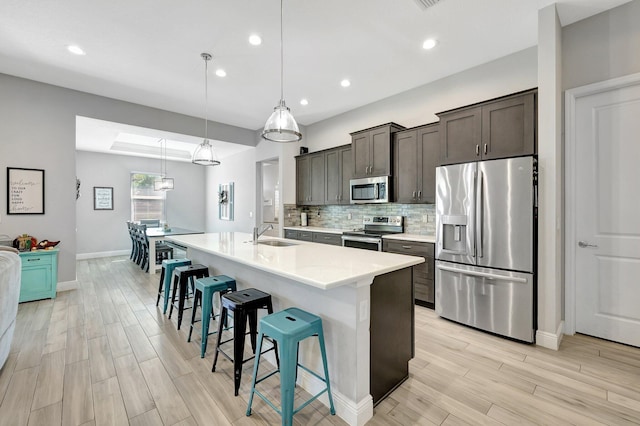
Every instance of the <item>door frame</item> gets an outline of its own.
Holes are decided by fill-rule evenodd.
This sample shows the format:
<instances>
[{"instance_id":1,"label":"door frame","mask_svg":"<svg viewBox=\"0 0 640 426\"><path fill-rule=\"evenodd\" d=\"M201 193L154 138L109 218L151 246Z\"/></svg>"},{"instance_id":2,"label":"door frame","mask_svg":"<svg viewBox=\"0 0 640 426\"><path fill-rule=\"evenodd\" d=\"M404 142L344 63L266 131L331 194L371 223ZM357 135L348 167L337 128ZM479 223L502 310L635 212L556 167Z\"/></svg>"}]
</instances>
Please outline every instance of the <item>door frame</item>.
<instances>
[{"instance_id":1,"label":"door frame","mask_svg":"<svg viewBox=\"0 0 640 426\"><path fill-rule=\"evenodd\" d=\"M640 72L591 84L567 90L565 95L565 219L564 251L565 255L565 310L564 333L571 335L575 334L576 320L576 286L575 282L576 252L576 221L577 215L575 186L576 182L576 171L575 156L579 148L576 138L576 118L575 113L577 101L581 98L604 92L640 84Z\"/></svg>"}]
</instances>

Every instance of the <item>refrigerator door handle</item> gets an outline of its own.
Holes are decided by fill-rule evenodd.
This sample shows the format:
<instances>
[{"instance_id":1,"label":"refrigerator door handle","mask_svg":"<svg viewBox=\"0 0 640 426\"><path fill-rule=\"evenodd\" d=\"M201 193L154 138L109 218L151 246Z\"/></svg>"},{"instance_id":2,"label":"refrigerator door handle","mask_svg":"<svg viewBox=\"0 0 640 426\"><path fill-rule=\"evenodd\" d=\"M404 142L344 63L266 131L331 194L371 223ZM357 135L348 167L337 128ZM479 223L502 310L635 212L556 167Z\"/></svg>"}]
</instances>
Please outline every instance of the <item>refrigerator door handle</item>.
<instances>
[{"instance_id":1,"label":"refrigerator door handle","mask_svg":"<svg viewBox=\"0 0 640 426\"><path fill-rule=\"evenodd\" d=\"M477 250L477 257L482 259L483 255L483 238L484 216L484 176L483 172L479 171L478 174L478 185L476 202L477 204L477 208L476 219L477 217L476 226Z\"/></svg>"},{"instance_id":2,"label":"refrigerator door handle","mask_svg":"<svg viewBox=\"0 0 640 426\"><path fill-rule=\"evenodd\" d=\"M527 283L527 279L519 277L507 276L484 272L478 271L471 271L448 266L440 265L436 265L436 268L445 271L464 274L465 275L476 276L486 278L492 280L497 280L522 283Z\"/></svg>"},{"instance_id":3,"label":"refrigerator door handle","mask_svg":"<svg viewBox=\"0 0 640 426\"><path fill-rule=\"evenodd\" d=\"M477 186L478 176L478 171L475 171L473 177L473 203L477 203L477 192L478 184ZM472 251L474 259L474 263L476 263L477 249L477 237L475 229L473 233L473 238L471 238L473 244ZM476 228L477 226L477 204L475 208L476 212L475 218L476 222ZM470 221L473 226L473 219ZM474 210L470 209L471 213Z\"/></svg>"}]
</instances>

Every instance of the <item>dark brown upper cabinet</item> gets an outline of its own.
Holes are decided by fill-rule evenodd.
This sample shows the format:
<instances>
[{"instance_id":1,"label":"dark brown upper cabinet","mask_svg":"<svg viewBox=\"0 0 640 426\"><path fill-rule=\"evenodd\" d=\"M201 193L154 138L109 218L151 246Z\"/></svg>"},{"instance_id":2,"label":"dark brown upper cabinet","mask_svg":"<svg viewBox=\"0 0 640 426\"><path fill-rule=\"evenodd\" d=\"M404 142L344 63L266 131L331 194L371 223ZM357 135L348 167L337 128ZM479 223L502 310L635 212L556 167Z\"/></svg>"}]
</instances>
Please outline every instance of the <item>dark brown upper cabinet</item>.
<instances>
[{"instance_id":1,"label":"dark brown upper cabinet","mask_svg":"<svg viewBox=\"0 0 640 426\"><path fill-rule=\"evenodd\" d=\"M394 186L395 202L404 203L435 203L435 170L439 160L440 141L439 130L439 123L431 124L395 133L393 140L394 176Z\"/></svg>"},{"instance_id":2,"label":"dark brown upper cabinet","mask_svg":"<svg viewBox=\"0 0 640 426\"><path fill-rule=\"evenodd\" d=\"M404 127L393 123L390 123L380 126L352 133L352 150L353 178L359 178L388 175L392 175L391 146L393 133L404 129Z\"/></svg>"},{"instance_id":3,"label":"dark brown upper cabinet","mask_svg":"<svg viewBox=\"0 0 640 426\"><path fill-rule=\"evenodd\" d=\"M352 177L352 152L351 145L347 145L330 150L325 152L325 204L350 204L350 187L349 182Z\"/></svg>"},{"instance_id":4,"label":"dark brown upper cabinet","mask_svg":"<svg viewBox=\"0 0 640 426\"><path fill-rule=\"evenodd\" d=\"M320 205L324 204L325 194L325 155L323 151L319 153L309 154L296 157L296 197L297 205Z\"/></svg>"},{"instance_id":5,"label":"dark brown upper cabinet","mask_svg":"<svg viewBox=\"0 0 640 426\"><path fill-rule=\"evenodd\" d=\"M532 154L536 154L536 98L537 90L531 90L472 106L444 112L438 114L440 121L440 160L439 164L444 165L487 159L506 158Z\"/></svg>"}]
</instances>

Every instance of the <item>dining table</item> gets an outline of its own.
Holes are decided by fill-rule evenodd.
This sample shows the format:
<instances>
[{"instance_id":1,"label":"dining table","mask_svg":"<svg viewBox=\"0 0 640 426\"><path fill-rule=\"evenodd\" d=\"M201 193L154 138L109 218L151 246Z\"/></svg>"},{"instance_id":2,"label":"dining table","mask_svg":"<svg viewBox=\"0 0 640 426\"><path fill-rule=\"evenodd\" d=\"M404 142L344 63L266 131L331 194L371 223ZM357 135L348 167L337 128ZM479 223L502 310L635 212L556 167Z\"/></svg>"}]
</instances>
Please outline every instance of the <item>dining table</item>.
<instances>
[{"instance_id":1,"label":"dining table","mask_svg":"<svg viewBox=\"0 0 640 426\"><path fill-rule=\"evenodd\" d=\"M205 232L176 227L169 228L165 229L164 227L148 228L147 227L146 232L149 243L149 253L150 265L148 273L150 274L154 274L161 269L162 265L158 265L154 260L156 257L156 251L155 247L157 241L161 241L168 237L173 236L197 234L202 234Z\"/></svg>"}]
</instances>

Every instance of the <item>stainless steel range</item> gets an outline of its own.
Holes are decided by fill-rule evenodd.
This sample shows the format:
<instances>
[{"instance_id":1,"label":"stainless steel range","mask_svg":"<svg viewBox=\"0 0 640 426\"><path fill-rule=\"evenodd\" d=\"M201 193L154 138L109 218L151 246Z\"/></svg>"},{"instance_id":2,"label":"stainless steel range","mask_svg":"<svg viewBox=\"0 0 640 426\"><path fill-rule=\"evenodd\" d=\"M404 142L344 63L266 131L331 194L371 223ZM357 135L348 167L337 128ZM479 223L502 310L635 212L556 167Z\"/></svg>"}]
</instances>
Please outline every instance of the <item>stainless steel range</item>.
<instances>
[{"instance_id":1,"label":"stainless steel range","mask_svg":"<svg viewBox=\"0 0 640 426\"><path fill-rule=\"evenodd\" d=\"M342 245L346 247L351 247L377 251L382 251L382 236L387 234L404 233L403 216L363 216L363 229L358 231L351 231L343 232L342 239Z\"/></svg>"}]
</instances>

